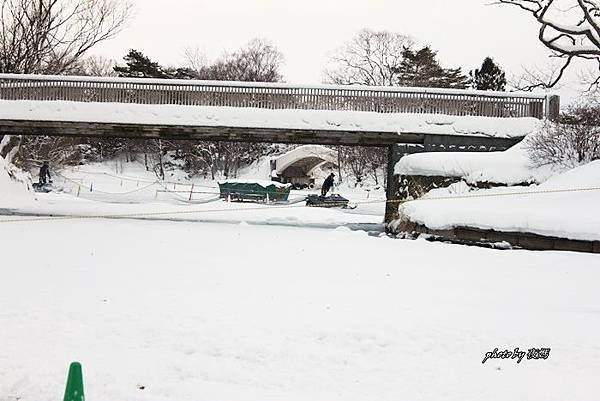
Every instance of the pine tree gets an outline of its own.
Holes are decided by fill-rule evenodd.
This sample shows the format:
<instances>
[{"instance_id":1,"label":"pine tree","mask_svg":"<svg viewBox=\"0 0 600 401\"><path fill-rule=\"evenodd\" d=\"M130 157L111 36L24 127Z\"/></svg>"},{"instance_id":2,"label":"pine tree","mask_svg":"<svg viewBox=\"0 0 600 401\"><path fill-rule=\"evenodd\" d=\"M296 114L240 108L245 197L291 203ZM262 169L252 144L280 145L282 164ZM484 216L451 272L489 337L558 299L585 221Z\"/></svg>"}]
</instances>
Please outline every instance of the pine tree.
<instances>
[{"instance_id":1,"label":"pine tree","mask_svg":"<svg viewBox=\"0 0 600 401\"><path fill-rule=\"evenodd\" d=\"M158 63L153 61L141 52L131 49L128 54L124 58L126 65L125 67L118 66L113 69L117 72L120 77L145 78L172 78Z\"/></svg>"},{"instance_id":2,"label":"pine tree","mask_svg":"<svg viewBox=\"0 0 600 401\"><path fill-rule=\"evenodd\" d=\"M505 73L490 57L486 57L480 69L476 69L470 73L473 83L473 87L478 90L505 91L506 83L507 83Z\"/></svg>"},{"instance_id":3,"label":"pine tree","mask_svg":"<svg viewBox=\"0 0 600 401\"><path fill-rule=\"evenodd\" d=\"M428 45L416 51L406 47L403 52L403 59L397 71L399 77L398 82L398 86L420 87L452 88L463 89L468 87L470 83L470 79L462 73L461 68L443 68L437 59L437 52L433 51Z\"/></svg>"}]
</instances>

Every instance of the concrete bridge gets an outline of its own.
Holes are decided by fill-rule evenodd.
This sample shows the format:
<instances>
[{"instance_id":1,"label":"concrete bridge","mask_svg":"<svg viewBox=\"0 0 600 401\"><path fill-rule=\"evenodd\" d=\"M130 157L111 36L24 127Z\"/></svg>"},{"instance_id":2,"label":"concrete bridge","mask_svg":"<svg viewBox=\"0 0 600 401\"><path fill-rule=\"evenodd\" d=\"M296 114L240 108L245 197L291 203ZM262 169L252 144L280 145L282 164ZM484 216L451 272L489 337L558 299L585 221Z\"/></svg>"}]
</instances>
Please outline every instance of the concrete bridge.
<instances>
[{"instance_id":1,"label":"concrete bridge","mask_svg":"<svg viewBox=\"0 0 600 401\"><path fill-rule=\"evenodd\" d=\"M225 141L236 141L388 147L389 172L401 155L415 151L466 150L479 151L504 150L516 143L528 132L522 129L536 119L554 119L559 113L559 97L527 93L512 93L441 89L319 85L310 86L279 83L138 79L0 74L0 135L27 135L162 138ZM394 185L389 185L388 198L393 199Z\"/></svg>"}]
</instances>

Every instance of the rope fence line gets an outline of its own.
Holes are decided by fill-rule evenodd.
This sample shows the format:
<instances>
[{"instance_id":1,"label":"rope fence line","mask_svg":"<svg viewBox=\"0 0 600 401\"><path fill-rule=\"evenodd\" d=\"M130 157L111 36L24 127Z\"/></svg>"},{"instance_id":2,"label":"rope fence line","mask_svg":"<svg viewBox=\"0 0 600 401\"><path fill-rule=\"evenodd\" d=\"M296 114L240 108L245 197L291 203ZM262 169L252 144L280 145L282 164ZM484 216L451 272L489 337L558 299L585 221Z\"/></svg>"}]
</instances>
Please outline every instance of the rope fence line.
<instances>
[{"instance_id":1,"label":"rope fence line","mask_svg":"<svg viewBox=\"0 0 600 401\"><path fill-rule=\"evenodd\" d=\"M99 219L104 218L108 219L148 217L193 214L250 211L263 211L277 209L282 209L303 208L303 205L292 204L294 205L272 205L268 207L263 206L259 207L235 208L205 209L150 212L115 214L81 215L70 215L30 217L18 219L0 219L0 223L31 222L85 219ZM564 193L599 191L600 187L589 187L587 188L559 189L555 190L527 191L510 193L496 194L464 195L444 197L421 198L410 200L376 200L357 202L354 204L361 205L383 203L396 203L401 204L420 201L487 198L514 196L534 195Z\"/></svg>"},{"instance_id":2,"label":"rope fence line","mask_svg":"<svg viewBox=\"0 0 600 401\"><path fill-rule=\"evenodd\" d=\"M182 200L186 200L177 194L181 193L192 194L221 195L221 191L216 191L215 187L203 185L178 183L168 182L157 180L152 181L148 180L144 180L151 184L125 192L109 192L93 189L93 182L91 182L89 186L84 184L83 182L79 182L75 179L69 178L57 172L54 174L62 178L66 181L70 182L79 187L90 188L90 192L95 192L107 195L126 195L144 190L153 186L157 185L163 188L162 192L175 195ZM276 191L260 190L245 189L241 191L245 194L280 194ZM167 184L172 184L190 186L192 190L186 190L180 191L168 189ZM215 191L192 191L196 186L203 188L215 189ZM105 173L97 173L100 174L105 174L112 177L121 178L121 177ZM130 181L138 181L133 179ZM161 190L156 191L161 193Z\"/></svg>"},{"instance_id":3,"label":"rope fence line","mask_svg":"<svg viewBox=\"0 0 600 401\"><path fill-rule=\"evenodd\" d=\"M482 198L499 197L520 196L529 195L552 194L561 193L582 192L599 191L600 187L589 187L585 188L579 188L563 189L547 190L527 191L513 192L489 194L460 195L455 196L441 197L422 198L406 200L387 200L386 203L399 203L399 204L419 201L461 199L471 199Z\"/></svg>"},{"instance_id":4,"label":"rope fence line","mask_svg":"<svg viewBox=\"0 0 600 401\"><path fill-rule=\"evenodd\" d=\"M148 185L141 187L135 189L130 191L124 192L108 192L96 189L93 189L93 182L89 187L75 180L55 172L56 175L62 178L66 181L70 182L74 184L79 188L83 187L87 189L88 187L90 190L90 192L95 192L106 195L127 195L138 192L156 185L159 181L155 181Z\"/></svg>"},{"instance_id":5,"label":"rope fence line","mask_svg":"<svg viewBox=\"0 0 600 401\"><path fill-rule=\"evenodd\" d=\"M74 171L84 174L95 175L104 175L115 178L125 181L136 182L144 182L149 183L159 181L157 180L153 180L142 178L136 178L124 176L120 176L118 175L105 172L91 172L75 170ZM169 181L164 181L163 179L162 183L171 185L184 186L188 187L193 186L207 188L213 188L215 187L197 183L188 183Z\"/></svg>"}]
</instances>

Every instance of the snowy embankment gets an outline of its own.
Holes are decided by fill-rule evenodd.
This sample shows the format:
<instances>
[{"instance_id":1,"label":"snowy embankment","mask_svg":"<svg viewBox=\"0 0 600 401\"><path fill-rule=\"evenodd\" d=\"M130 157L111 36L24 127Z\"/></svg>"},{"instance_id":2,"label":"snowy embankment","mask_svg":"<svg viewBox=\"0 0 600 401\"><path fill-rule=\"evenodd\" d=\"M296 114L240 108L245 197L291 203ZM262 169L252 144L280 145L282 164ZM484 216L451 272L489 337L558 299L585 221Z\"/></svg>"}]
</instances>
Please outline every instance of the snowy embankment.
<instances>
[{"instance_id":1,"label":"snowy embankment","mask_svg":"<svg viewBox=\"0 0 600 401\"><path fill-rule=\"evenodd\" d=\"M525 187L497 188L486 190L471 191L465 183L454 184L448 188L432 190L420 200L408 202L401 207L401 213L409 220L426 226L431 229L447 229L455 227L472 227L509 232L525 232L571 239L600 241L600 214L596 212L600 201L600 160L551 177L542 184ZM452 199L452 197L469 195L490 197ZM534 192L530 194L520 194L524 192Z\"/></svg>"},{"instance_id":2,"label":"snowy embankment","mask_svg":"<svg viewBox=\"0 0 600 401\"><path fill-rule=\"evenodd\" d=\"M235 127L358 131L441 134L446 135L471 135L495 137L522 137L536 130L541 122L534 118L501 118L426 114L382 113L346 111L298 110L274 110L254 108L166 105L145 105L110 103L92 103L53 101L10 101L0 100L0 119L13 120L84 122L171 125L200 126L224 126Z\"/></svg>"},{"instance_id":3,"label":"snowy embankment","mask_svg":"<svg viewBox=\"0 0 600 401\"><path fill-rule=\"evenodd\" d=\"M24 173L12 165L7 163L0 155L0 208L8 208L32 204L34 197L32 191L31 177L28 174Z\"/></svg>"},{"instance_id":4,"label":"snowy embankment","mask_svg":"<svg viewBox=\"0 0 600 401\"><path fill-rule=\"evenodd\" d=\"M62 396L69 361L83 362L86 396L94 401L303 400L343 401L394 400L504 401L509 400L554 401L569 399L588 401L597 400L597 379L600 374L600 349L597 344L600 320L598 255L553 252L499 251L419 241L400 241L343 230L321 230L161 222L80 220L2 224L0 244L12 251L0 264L0 325L0 399L28 401L55 400ZM481 360L496 347L502 349L551 347L548 360ZM35 257L31 257L31 238L44 238L36 242Z\"/></svg>"},{"instance_id":5,"label":"snowy embankment","mask_svg":"<svg viewBox=\"0 0 600 401\"><path fill-rule=\"evenodd\" d=\"M532 167L525 146L526 142L522 141L508 150L500 152L479 153L467 152L440 152L416 154L405 156L396 164L395 173L401 175L437 176L462 178L468 183L491 183L511 185L543 182L555 173L548 167Z\"/></svg>"}]
</instances>

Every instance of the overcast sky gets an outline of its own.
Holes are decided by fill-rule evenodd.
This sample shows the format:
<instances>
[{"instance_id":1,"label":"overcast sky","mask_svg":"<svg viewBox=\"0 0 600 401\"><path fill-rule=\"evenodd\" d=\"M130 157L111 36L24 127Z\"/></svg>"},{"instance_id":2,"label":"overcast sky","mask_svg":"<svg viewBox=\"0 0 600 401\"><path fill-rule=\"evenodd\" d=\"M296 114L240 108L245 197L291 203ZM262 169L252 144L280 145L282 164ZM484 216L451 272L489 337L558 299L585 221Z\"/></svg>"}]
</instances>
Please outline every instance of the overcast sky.
<instances>
[{"instance_id":1,"label":"overcast sky","mask_svg":"<svg viewBox=\"0 0 600 401\"><path fill-rule=\"evenodd\" d=\"M459 66L468 71L480 65L484 57L491 56L510 73L518 73L523 66L544 65L547 53L537 40L537 27L531 17L515 7L488 5L493 0L259 0L135 0L135 13L127 29L116 38L98 48L96 53L120 60L130 48L138 49L164 65L175 66L183 63L183 48L199 46L210 60L216 58L227 50L234 51L255 37L270 39L285 55L284 78L287 82L302 83L322 83L324 67L331 52L348 40L360 29L386 30L411 35L420 44L429 44L438 52L443 65L449 67ZM559 91L564 95L569 93L568 89ZM570 82L576 81L573 73Z\"/></svg>"}]
</instances>

